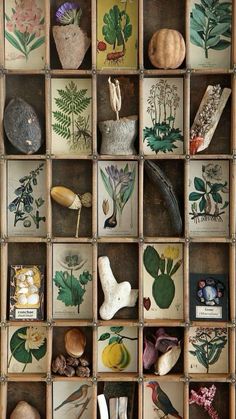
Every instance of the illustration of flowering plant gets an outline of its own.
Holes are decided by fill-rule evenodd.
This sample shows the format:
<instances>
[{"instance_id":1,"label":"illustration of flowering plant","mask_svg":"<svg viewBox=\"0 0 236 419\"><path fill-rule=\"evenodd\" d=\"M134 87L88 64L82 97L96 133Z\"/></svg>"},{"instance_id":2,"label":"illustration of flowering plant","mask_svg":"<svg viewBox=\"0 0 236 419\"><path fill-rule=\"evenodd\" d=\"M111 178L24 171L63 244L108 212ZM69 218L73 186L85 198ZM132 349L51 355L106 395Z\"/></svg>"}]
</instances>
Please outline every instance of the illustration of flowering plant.
<instances>
[{"instance_id":1,"label":"illustration of flowering plant","mask_svg":"<svg viewBox=\"0 0 236 419\"><path fill-rule=\"evenodd\" d=\"M189 403L190 405L195 404L203 408L208 414L211 419L220 419L220 418L217 412L212 405L216 392L216 387L214 384L210 387L200 387L200 388L197 392L192 389L191 391L191 395L189 399Z\"/></svg>"},{"instance_id":2,"label":"illustration of flowering plant","mask_svg":"<svg viewBox=\"0 0 236 419\"><path fill-rule=\"evenodd\" d=\"M121 220L123 210L130 198L134 189L135 182L136 168L134 165L133 169L129 169L129 164L127 163L124 169L122 168L119 170L116 166L112 165L105 168L106 174L101 168L100 171L101 177L106 190L112 199L113 205L113 212L111 216L105 220L104 228L112 228L116 227L117 223L117 212L118 212Z\"/></svg>"},{"instance_id":3,"label":"illustration of flowering plant","mask_svg":"<svg viewBox=\"0 0 236 419\"><path fill-rule=\"evenodd\" d=\"M12 15L8 16L5 12L5 17L7 22L6 25L7 30L5 30L5 36L9 43L23 54L27 62L30 53L34 50L38 48L45 42L45 36L40 36L42 31L44 30L44 20L43 13L42 9L38 7L36 0L15 0L15 6L12 10Z\"/></svg>"},{"instance_id":4,"label":"illustration of flowering plant","mask_svg":"<svg viewBox=\"0 0 236 419\"><path fill-rule=\"evenodd\" d=\"M222 194L229 192L227 182L221 183L223 177L222 168L219 164L210 163L202 166L202 178L196 177L194 179L194 186L196 191L190 193L189 200L194 202L191 206L191 210L190 214L195 222L202 221L216 221L221 222L223 221L221 215L225 213L224 209L229 205L228 201L223 199ZM199 200L199 204L195 203ZM222 205L220 208L220 203Z\"/></svg>"},{"instance_id":5,"label":"illustration of flowering plant","mask_svg":"<svg viewBox=\"0 0 236 419\"><path fill-rule=\"evenodd\" d=\"M43 327L24 327L16 330L12 336L10 342L10 347L11 355L8 364L9 369L11 362L13 358L24 365L22 372L24 372L28 364L33 363L33 357L38 361L44 357L46 353L46 329Z\"/></svg>"},{"instance_id":6,"label":"illustration of flowering plant","mask_svg":"<svg viewBox=\"0 0 236 419\"><path fill-rule=\"evenodd\" d=\"M189 338L189 341L195 350L190 350L189 353L197 358L198 362L206 368L206 372L209 373L209 367L217 362L224 348L227 343L227 328L197 328L195 335Z\"/></svg>"},{"instance_id":7,"label":"illustration of flowering plant","mask_svg":"<svg viewBox=\"0 0 236 419\"><path fill-rule=\"evenodd\" d=\"M179 251L178 247L170 246L165 247L163 252L161 256L153 246L147 246L144 252L143 259L144 266L147 271L154 279L152 290L152 294L154 299L156 303L161 309L165 309L169 308L174 298L175 294L175 285L172 277L178 270L182 263L182 259L179 259L174 265L174 260L177 260L179 257ZM150 301L144 297L144 306L146 309L150 309Z\"/></svg>"}]
</instances>

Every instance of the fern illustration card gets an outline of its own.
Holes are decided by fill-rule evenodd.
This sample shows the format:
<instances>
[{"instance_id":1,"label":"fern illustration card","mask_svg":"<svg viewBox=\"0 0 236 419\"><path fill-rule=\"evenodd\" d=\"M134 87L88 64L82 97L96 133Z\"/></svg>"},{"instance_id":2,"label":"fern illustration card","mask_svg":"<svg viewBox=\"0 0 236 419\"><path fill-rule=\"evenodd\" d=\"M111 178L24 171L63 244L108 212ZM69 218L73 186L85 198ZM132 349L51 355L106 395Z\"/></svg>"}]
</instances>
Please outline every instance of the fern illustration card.
<instances>
[{"instance_id":1,"label":"fern illustration card","mask_svg":"<svg viewBox=\"0 0 236 419\"><path fill-rule=\"evenodd\" d=\"M138 0L97 0L97 68L100 69L110 68L135 69L137 68L138 45Z\"/></svg>"},{"instance_id":2,"label":"fern illustration card","mask_svg":"<svg viewBox=\"0 0 236 419\"><path fill-rule=\"evenodd\" d=\"M143 139L144 153L148 155L162 154L163 153L179 154L183 153L183 78L144 78L143 121Z\"/></svg>"},{"instance_id":3,"label":"fern illustration card","mask_svg":"<svg viewBox=\"0 0 236 419\"><path fill-rule=\"evenodd\" d=\"M90 244L68 244L53 244L53 317L60 319L92 319L92 248Z\"/></svg>"},{"instance_id":4,"label":"fern illustration card","mask_svg":"<svg viewBox=\"0 0 236 419\"><path fill-rule=\"evenodd\" d=\"M52 154L64 154L87 155L91 154L92 148L91 96L91 79L74 79L56 78L51 80L52 96L52 101L51 105L52 113Z\"/></svg>"},{"instance_id":5,"label":"fern illustration card","mask_svg":"<svg viewBox=\"0 0 236 419\"><path fill-rule=\"evenodd\" d=\"M137 162L115 161L100 161L98 164L98 232L99 236L137 236L138 230L138 193L137 189L138 179L138 167Z\"/></svg>"},{"instance_id":6,"label":"fern illustration card","mask_svg":"<svg viewBox=\"0 0 236 419\"><path fill-rule=\"evenodd\" d=\"M8 209L7 213L8 217L8 236L46 236L46 207L45 203L46 199L45 188L45 162L32 161L8 161L8 168L7 172L8 180Z\"/></svg>"},{"instance_id":7,"label":"fern illustration card","mask_svg":"<svg viewBox=\"0 0 236 419\"><path fill-rule=\"evenodd\" d=\"M8 333L8 373L46 373L47 368L46 359L47 344L46 333L46 327L27 326L19 328L10 326Z\"/></svg>"},{"instance_id":8,"label":"fern illustration card","mask_svg":"<svg viewBox=\"0 0 236 419\"><path fill-rule=\"evenodd\" d=\"M138 358L137 359L138 341L138 329L135 327L130 327L118 326L108 327L102 326L98 328L98 372L137 372Z\"/></svg>"},{"instance_id":9,"label":"fern illustration card","mask_svg":"<svg viewBox=\"0 0 236 419\"><path fill-rule=\"evenodd\" d=\"M93 414L93 406L92 399L93 391L92 387L91 382L85 381L70 382L70 381L62 381L58 382L53 382L53 419L77 419L79 418L88 419L92 418Z\"/></svg>"},{"instance_id":10,"label":"fern illustration card","mask_svg":"<svg viewBox=\"0 0 236 419\"><path fill-rule=\"evenodd\" d=\"M9 69L43 69L45 65L45 41L44 0L23 0L19 1L15 0L5 0L5 66Z\"/></svg>"},{"instance_id":11,"label":"fern illustration card","mask_svg":"<svg viewBox=\"0 0 236 419\"><path fill-rule=\"evenodd\" d=\"M183 383L179 382L168 382L148 381L144 383L144 419L154 419L168 417L167 413L171 411L173 414L173 416L170 413L170 417L175 417L178 418L183 417ZM157 399L157 404L154 403L155 398L155 394L157 394L156 401Z\"/></svg>"},{"instance_id":12,"label":"fern illustration card","mask_svg":"<svg viewBox=\"0 0 236 419\"><path fill-rule=\"evenodd\" d=\"M223 0L191 0L190 25L190 64L192 68L201 68L205 67L214 68L230 67L231 46L232 6L232 2Z\"/></svg>"},{"instance_id":13,"label":"fern illustration card","mask_svg":"<svg viewBox=\"0 0 236 419\"><path fill-rule=\"evenodd\" d=\"M190 234L197 236L205 236L220 237L228 235L229 225L229 163L226 161L212 161L209 160L205 161L190 161L190 168L189 191L188 201L189 217L189 228Z\"/></svg>"},{"instance_id":14,"label":"fern illustration card","mask_svg":"<svg viewBox=\"0 0 236 419\"><path fill-rule=\"evenodd\" d=\"M228 335L227 328L217 328L191 327L189 331L189 343L188 358L189 372L196 373L228 373Z\"/></svg>"},{"instance_id":15,"label":"fern illustration card","mask_svg":"<svg viewBox=\"0 0 236 419\"><path fill-rule=\"evenodd\" d=\"M149 319L183 319L183 253L181 244L167 244L152 244L144 246L143 261L143 296L144 318Z\"/></svg>"}]
</instances>

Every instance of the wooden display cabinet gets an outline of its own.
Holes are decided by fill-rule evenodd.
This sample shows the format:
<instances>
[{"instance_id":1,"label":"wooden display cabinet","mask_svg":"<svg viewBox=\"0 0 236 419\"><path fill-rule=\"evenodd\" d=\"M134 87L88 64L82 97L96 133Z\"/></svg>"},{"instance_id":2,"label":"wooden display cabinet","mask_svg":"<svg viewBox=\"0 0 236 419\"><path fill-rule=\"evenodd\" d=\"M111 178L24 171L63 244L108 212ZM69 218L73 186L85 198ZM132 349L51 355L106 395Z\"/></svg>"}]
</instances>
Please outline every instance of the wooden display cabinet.
<instances>
[{"instance_id":1,"label":"wooden display cabinet","mask_svg":"<svg viewBox=\"0 0 236 419\"><path fill-rule=\"evenodd\" d=\"M63 70L58 58L52 34L52 26L55 22L55 11L62 1L56 0L45 0L45 67L41 70L7 70L4 55L4 48L0 48L0 170L1 190L0 194L1 220L1 419L8 418L17 401L24 399L39 409L42 418L53 419L53 382L82 381L77 377L70 378L55 376L51 373L51 360L62 349L64 332L71 326L80 326L85 332L88 343L88 353L92 364L91 377L87 380L92 386L93 419L100 417L97 405L97 395L103 392L104 383L110 381L131 382L135 385L134 401L135 409L132 419L148 419L144 412L144 387L148 381L156 380L160 383L182 383L183 419L191 419L195 408L189 408L189 391L200 383L220 383L224 396L221 401L221 418L235 419L235 338L235 304L236 186L236 71L236 1L232 0L233 7L231 63L230 69L214 68L192 69L189 64L190 34L189 26L190 0L138 0L138 69L114 69L96 70L97 44L96 34L97 10L96 0L81 0L77 2L83 10L83 27L91 37L91 45L80 68L76 70ZM42 374L7 373L8 333L9 326L31 326L31 322L9 321L8 311L9 265L16 264L45 264L46 268L45 321L36 323L47 328L47 372ZM204 322L204 327L225 327L228 331L228 373L189 373L188 350L190 327L201 326L201 322L189 322L189 272L210 271L212 268L215 273L229 273L229 322ZM65 155L53 155L51 149L51 80L56 77L79 78L90 78L92 85L92 154L87 156ZM230 168L230 220L229 235L224 237L191 237L189 233L188 212L188 186L191 160L228 160ZM183 78L184 98L183 114L184 126L184 154L170 154L143 155L143 89L144 77L167 77L179 77ZM97 192L98 180L97 167L100 160L138 161L138 237L97 237ZM93 320L73 320L53 319L52 298L52 248L55 243L88 243L92 245L93 286L92 298ZM183 288L184 318L179 320L144 320L143 305L143 246L147 243L181 243L183 247ZM20 236L7 236L7 169L8 161L44 161L46 168L46 235L42 237ZM121 115L139 115L139 139L136 143L137 155L128 156L100 155L101 137L97 122L114 116L110 108L107 83L108 75L116 76L124 87ZM127 373L98 373L97 357L98 349L98 326L135 326L138 331L138 349L137 372ZM25 155L16 152L6 139L2 122L5 106L13 96L20 96L34 106L39 118L45 142L37 154ZM190 156L189 143L190 128L206 86L211 83L219 83L232 89L232 93L215 133L216 140L203 153ZM161 326L176 332L182 341L183 351L179 362L171 373L161 377L144 371L142 356L145 330ZM100 320L99 311L103 296L97 270L97 258L102 255L109 256L114 273L118 281L129 280L133 288L140 290L136 308L122 310L110 321ZM186 40L186 57L182 65L177 70L157 70L151 64L147 55L149 38L157 30L165 27L179 30ZM182 236L174 236L163 198L147 178L144 169L144 162L149 159L158 162L172 182L179 201L183 224ZM51 187L62 184L80 192L92 191L93 197L92 209L86 209L82 215L79 238L74 238L77 212L67 210L51 201L50 193ZM4 0L0 1L0 44L4 46Z\"/></svg>"}]
</instances>

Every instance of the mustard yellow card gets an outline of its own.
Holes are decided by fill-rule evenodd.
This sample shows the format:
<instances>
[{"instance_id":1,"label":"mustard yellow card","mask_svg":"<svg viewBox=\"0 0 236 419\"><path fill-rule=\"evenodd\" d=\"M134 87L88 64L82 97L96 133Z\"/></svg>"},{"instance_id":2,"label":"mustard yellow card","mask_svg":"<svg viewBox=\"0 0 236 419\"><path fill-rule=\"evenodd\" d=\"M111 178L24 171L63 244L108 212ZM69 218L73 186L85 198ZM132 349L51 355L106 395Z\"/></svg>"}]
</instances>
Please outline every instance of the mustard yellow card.
<instances>
[{"instance_id":1,"label":"mustard yellow card","mask_svg":"<svg viewBox=\"0 0 236 419\"><path fill-rule=\"evenodd\" d=\"M138 44L138 0L98 0L97 5L97 68L100 69L114 68L131 69L137 68Z\"/></svg>"}]
</instances>

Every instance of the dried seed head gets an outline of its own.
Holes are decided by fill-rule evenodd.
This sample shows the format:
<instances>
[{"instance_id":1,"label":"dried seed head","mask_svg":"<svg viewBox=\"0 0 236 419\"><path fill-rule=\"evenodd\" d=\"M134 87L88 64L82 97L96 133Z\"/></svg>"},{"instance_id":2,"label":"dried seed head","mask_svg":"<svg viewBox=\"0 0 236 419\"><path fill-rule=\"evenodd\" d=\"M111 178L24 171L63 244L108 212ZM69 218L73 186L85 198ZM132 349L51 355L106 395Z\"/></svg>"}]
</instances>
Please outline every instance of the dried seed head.
<instances>
[{"instance_id":1,"label":"dried seed head","mask_svg":"<svg viewBox=\"0 0 236 419\"><path fill-rule=\"evenodd\" d=\"M81 366L85 367L89 366L89 361L87 357L88 356L83 356L79 358L79 363L80 361Z\"/></svg>"},{"instance_id":2,"label":"dried seed head","mask_svg":"<svg viewBox=\"0 0 236 419\"><path fill-rule=\"evenodd\" d=\"M71 357L68 357L66 360L66 362L68 366L77 367L79 364L79 359Z\"/></svg>"},{"instance_id":3,"label":"dried seed head","mask_svg":"<svg viewBox=\"0 0 236 419\"><path fill-rule=\"evenodd\" d=\"M76 375L79 377L90 377L90 369L87 367L80 366L76 368Z\"/></svg>"},{"instance_id":4,"label":"dried seed head","mask_svg":"<svg viewBox=\"0 0 236 419\"><path fill-rule=\"evenodd\" d=\"M67 377L71 377L75 376L75 368L71 366L67 365L64 371L64 373Z\"/></svg>"},{"instance_id":5,"label":"dried seed head","mask_svg":"<svg viewBox=\"0 0 236 419\"><path fill-rule=\"evenodd\" d=\"M92 194L89 192L87 192L80 196L81 201L82 205L83 206L88 208L92 206Z\"/></svg>"},{"instance_id":6,"label":"dried seed head","mask_svg":"<svg viewBox=\"0 0 236 419\"><path fill-rule=\"evenodd\" d=\"M63 375L66 367L66 361L65 357L61 354L60 354L53 360L52 365L52 369L53 373L60 373L58 374Z\"/></svg>"}]
</instances>

